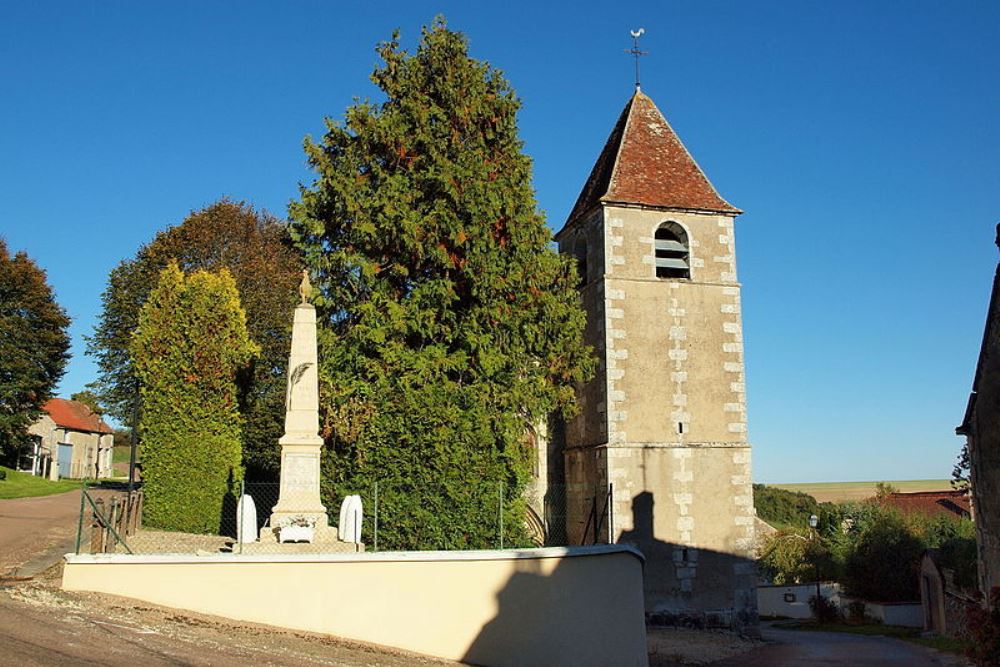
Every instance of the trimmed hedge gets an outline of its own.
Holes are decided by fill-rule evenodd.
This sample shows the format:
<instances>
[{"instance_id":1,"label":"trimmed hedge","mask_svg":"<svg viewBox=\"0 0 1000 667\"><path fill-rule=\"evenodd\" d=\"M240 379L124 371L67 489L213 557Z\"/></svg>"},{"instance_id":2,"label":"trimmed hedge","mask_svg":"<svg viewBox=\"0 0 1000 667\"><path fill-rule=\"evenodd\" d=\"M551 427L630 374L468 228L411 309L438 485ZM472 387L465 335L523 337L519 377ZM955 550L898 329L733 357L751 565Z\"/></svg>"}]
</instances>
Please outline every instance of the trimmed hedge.
<instances>
[{"instance_id":1,"label":"trimmed hedge","mask_svg":"<svg viewBox=\"0 0 1000 667\"><path fill-rule=\"evenodd\" d=\"M139 424L141 438L145 495L144 524L151 527L197 533L220 533L224 504L233 499L241 477L241 428L237 376L245 370L259 349L247 333L246 318L233 277L225 269L217 273L198 271L185 276L174 262L160 273L160 279L141 312L139 326L133 336L131 350L141 384L143 408Z\"/></svg>"}]
</instances>

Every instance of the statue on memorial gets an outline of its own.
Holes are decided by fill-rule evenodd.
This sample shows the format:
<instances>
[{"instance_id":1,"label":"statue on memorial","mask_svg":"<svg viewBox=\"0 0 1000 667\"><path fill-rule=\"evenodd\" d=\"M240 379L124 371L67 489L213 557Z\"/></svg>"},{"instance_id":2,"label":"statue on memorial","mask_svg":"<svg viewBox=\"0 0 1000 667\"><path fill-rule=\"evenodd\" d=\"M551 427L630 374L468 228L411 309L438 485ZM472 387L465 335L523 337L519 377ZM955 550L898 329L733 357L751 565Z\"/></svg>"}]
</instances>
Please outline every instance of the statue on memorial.
<instances>
[{"instance_id":1,"label":"statue on memorial","mask_svg":"<svg viewBox=\"0 0 1000 667\"><path fill-rule=\"evenodd\" d=\"M312 293L312 287L307 269L302 269L302 280L299 286L299 293L302 300L301 304L308 304Z\"/></svg>"}]
</instances>

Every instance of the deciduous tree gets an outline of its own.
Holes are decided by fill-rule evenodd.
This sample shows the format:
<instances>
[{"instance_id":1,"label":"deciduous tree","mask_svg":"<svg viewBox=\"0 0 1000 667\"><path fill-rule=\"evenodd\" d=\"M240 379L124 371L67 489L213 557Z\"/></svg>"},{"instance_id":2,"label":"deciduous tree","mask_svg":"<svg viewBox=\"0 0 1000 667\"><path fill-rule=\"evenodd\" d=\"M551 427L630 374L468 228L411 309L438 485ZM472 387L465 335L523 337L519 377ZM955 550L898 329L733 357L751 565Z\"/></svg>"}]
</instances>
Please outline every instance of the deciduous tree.
<instances>
[{"instance_id":1,"label":"deciduous tree","mask_svg":"<svg viewBox=\"0 0 1000 667\"><path fill-rule=\"evenodd\" d=\"M88 353L96 358L100 376L94 386L108 412L124 424L132 424L139 394L136 375L130 349L130 337L137 324L138 315L164 268L175 260L182 271L228 269L235 280L242 303L247 312L250 335L261 346L261 355L243 384L241 396L246 422L243 433L243 448L246 466L254 476L276 474L282 424L285 374L292 313L302 264L298 254L290 244L285 225L269 214L254 210L249 204L224 199L190 215L179 225L160 232L132 258L122 261L110 274L108 286L102 297L103 308L93 335L88 341Z\"/></svg>"},{"instance_id":2,"label":"deciduous tree","mask_svg":"<svg viewBox=\"0 0 1000 667\"><path fill-rule=\"evenodd\" d=\"M4 238L0 238L0 458L10 460L24 441L27 427L39 416L42 404L50 397L56 384L62 377L69 354L70 340L66 330L70 321L65 312L56 302L43 270L22 251L11 256Z\"/></svg>"},{"instance_id":3,"label":"deciduous tree","mask_svg":"<svg viewBox=\"0 0 1000 667\"><path fill-rule=\"evenodd\" d=\"M531 186L531 164L517 130L518 99L500 71L469 57L466 38L438 21L424 31L415 54L402 49L397 35L377 48L383 62L370 77L385 96L381 103L360 102L348 108L344 124L330 121L321 143L306 142L306 151L318 178L291 207L292 233L313 274L324 319L323 371L326 382L327 433L333 446L325 471L327 497L365 489L380 479L380 543L390 547L482 547L496 544L499 497L503 495L508 536L523 526L523 490L530 473L532 431L554 410L574 410L574 385L592 373L593 361L581 338L586 318L579 304L574 263L556 254Z\"/></svg>"},{"instance_id":4,"label":"deciduous tree","mask_svg":"<svg viewBox=\"0 0 1000 667\"><path fill-rule=\"evenodd\" d=\"M141 312L130 350L144 403L139 424L142 441L143 470L146 494L143 523L152 527L200 533L219 531L225 497L233 494L241 478L241 417L238 403L237 374L247 369L259 349L250 339L235 282L225 268L216 273L197 271L185 276L173 261L163 271Z\"/></svg>"}]
</instances>

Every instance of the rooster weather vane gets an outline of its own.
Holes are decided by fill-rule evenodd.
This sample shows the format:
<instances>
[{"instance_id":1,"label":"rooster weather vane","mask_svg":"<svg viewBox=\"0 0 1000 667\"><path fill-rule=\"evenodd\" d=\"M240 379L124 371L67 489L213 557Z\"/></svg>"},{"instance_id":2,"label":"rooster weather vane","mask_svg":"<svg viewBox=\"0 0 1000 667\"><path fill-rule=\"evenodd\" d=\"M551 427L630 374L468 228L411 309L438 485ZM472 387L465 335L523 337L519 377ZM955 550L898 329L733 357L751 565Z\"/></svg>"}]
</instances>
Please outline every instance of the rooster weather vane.
<instances>
[{"instance_id":1,"label":"rooster weather vane","mask_svg":"<svg viewBox=\"0 0 1000 667\"><path fill-rule=\"evenodd\" d=\"M633 39L633 47L624 52L635 57L635 87L638 92L640 89L640 57L648 54L648 52L639 49L639 39L645 32L643 27L629 31Z\"/></svg>"}]
</instances>

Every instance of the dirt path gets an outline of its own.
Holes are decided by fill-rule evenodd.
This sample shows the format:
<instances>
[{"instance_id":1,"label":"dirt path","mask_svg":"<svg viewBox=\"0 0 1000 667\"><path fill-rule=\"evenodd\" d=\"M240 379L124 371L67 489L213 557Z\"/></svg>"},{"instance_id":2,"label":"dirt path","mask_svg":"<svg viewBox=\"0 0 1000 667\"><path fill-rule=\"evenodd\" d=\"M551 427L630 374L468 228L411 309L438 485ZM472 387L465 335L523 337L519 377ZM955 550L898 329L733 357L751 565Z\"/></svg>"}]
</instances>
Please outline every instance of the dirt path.
<instances>
[{"instance_id":1,"label":"dirt path","mask_svg":"<svg viewBox=\"0 0 1000 667\"><path fill-rule=\"evenodd\" d=\"M80 491L71 491L65 493L40 497L0 500L0 576L10 576L16 573L18 567L42 553L57 546L70 544L75 538L80 499Z\"/></svg>"},{"instance_id":2,"label":"dirt path","mask_svg":"<svg viewBox=\"0 0 1000 667\"><path fill-rule=\"evenodd\" d=\"M145 665L212 665L240 667L250 664L290 666L329 665L344 667L392 667L458 664L313 634L288 632L273 628L164 608L106 595L61 591L61 554L73 548L80 500L79 491L51 496L0 501L0 648L0 665L36 666L69 664L122 666ZM29 564L58 563L26 582L9 577L26 573Z\"/></svg>"},{"instance_id":3,"label":"dirt path","mask_svg":"<svg viewBox=\"0 0 1000 667\"><path fill-rule=\"evenodd\" d=\"M136 665L209 665L225 667L243 667L247 665L369 667L407 667L417 665L445 666L459 664L308 633L293 632L170 609L101 594L65 592L57 588L62 566L57 566L33 582L7 582L0 590L0 665L36 666L64 664L132 667Z\"/></svg>"}]
</instances>

